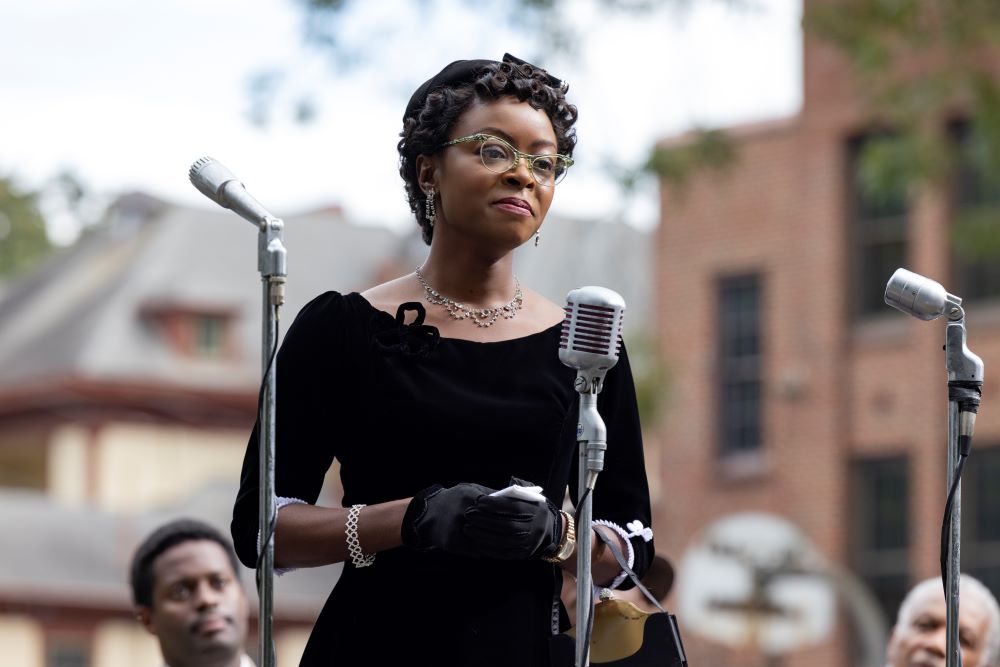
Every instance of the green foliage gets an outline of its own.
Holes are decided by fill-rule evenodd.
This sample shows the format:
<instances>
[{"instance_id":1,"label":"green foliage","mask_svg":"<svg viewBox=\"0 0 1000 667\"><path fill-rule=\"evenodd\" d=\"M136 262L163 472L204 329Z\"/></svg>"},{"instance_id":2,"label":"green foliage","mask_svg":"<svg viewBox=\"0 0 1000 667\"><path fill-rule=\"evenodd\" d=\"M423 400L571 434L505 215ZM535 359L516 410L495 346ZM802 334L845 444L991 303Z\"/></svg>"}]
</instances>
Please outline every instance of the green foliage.
<instances>
[{"instance_id":1,"label":"green foliage","mask_svg":"<svg viewBox=\"0 0 1000 667\"><path fill-rule=\"evenodd\" d=\"M46 233L44 220L39 210L37 193L19 191L10 179L0 178L0 276L8 277L31 266L52 249Z\"/></svg>"},{"instance_id":2,"label":"green foliage","mask_svg":"<svg viewBox=\"0 0 1000 667\"><path fill-rule=\"evenodd\" d=\"M971 161L982 173L985 178L995 185L1000 185L1000 89L993 80L983 73L977 73L972 79L971 84L975 102L974 103L978 113L972 121L973 138L971 144L971 152L967 155Z\"/></svg>"},{"instance_id":3,"label":"green foliage","mask_svg":"<svg viewBox=\"0 0 1000 667\"><path fill-rule=\"evenodd\" d=\"M642 169L657 175L669 186L681 191L695 173L706 170L723 171L735 162L737 157L735 145L726 133L720 130L699 129L693 132L690 140L675 146L656 146Z\"/></svg>"},{"instance_id":4,"label":"green foliage","mask_svg":"<svg viewBox=\"0 0 1000 667\"><path fill-rule=\"evenodd\" d=\"M906 199L915 185L928 181L936 180L946 175L950 163L949 146L939 141L931 140L920 134L908 133L902 134L888 133L875 136L866 141L859 157L858 181L861 189L869 200L884 205Z\"/></svg>"},{"instance_id":5,"label":"green foliage","mask_svg":"<svg viewBox=\"0 0 1000 667\"><path fill-rule=\"evenodd\" d=\"M639 414L641 422L646 429L654 427L662 416L663 411L670 399L670 375L667 367L658 352L656 337L643 333L630 336L627 342L627 348L635 386Z\"/></svg>"},{"instance_id":6,"label":"green foliage","mask_svg":"<svg viewBox=\"0 0 1000 667\"><path fill-rule=\"evenodd\" d=\"M983 147L975 165L992 178L1000 175L1000 86L993 70L1000 43L1000 3L995 0L837 0L805 3L804 24L806 30L836 46L853 64L873 126L892 127L892 135L873 143L861 153L862 183L871 194L888 197L928 182L942 182L958 165L954 138L943 130L944 124L959 115L970 123Z\"/></svg>"},{"instance_id":7,"label":"green foliage","mask_svg":"<svg viewBox=\"0 0 1000 667\"><path fill-rule=\"evenodd\" d=\"M518 55L532 62L551 62L553 55L576 57L583 40L577 19L585 0L418 0L415 4L427 22L457 2L475 10L477 14L500 27L512 28L532 46ZM364 4L360 0L291 0L302 11L302 43L324 55L337 72L368 64L375 49L393 42L395 37L405 31L421 30L421 26L399 21L383 22L375 28L365 25L358 8ZM293 67L280 67L256 73L248 80L249 98L248 119L260 126L265 126L273 119L277 107L301 123L313 121L318 113L314 97L316 81L308 81L302 90L294 81L296 73ZM677 14L687 9L695 2L710 2L738 8L755 8L760 0L586 0L590 6L599 9L604 16L619 14Z\"/></svg>"},{"instance_id":8,"label":"green foliage","mask_svg":"<svg viewBox=\"0 0 1000 667\"><path fill-rule=\"evenodd\" d=\"M955 252L963 258L974 262L994 260L1000 256L1000 203L984 205L961 212L958 217L952 229L952 242Z\"/></svg>"},{"instance_id":9,"label":"green foliage","mask_svg":"<svg viewBox=\"0 0 1000 667\"><path fill-rule=\"evenodd\" d=\"M348 0L308 0L302 4L314 9L328 11L339 11L347 4Z\"/></svg>"}]
</instances>

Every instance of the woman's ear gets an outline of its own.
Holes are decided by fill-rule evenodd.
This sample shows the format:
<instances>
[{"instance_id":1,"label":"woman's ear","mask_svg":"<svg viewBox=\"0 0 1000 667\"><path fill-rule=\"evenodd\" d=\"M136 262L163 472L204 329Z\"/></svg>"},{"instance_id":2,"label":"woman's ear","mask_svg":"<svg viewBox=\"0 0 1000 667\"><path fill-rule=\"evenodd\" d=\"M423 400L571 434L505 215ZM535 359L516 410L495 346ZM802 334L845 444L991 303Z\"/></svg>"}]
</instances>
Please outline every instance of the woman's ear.
<instances>
[{"instance_id":1,"label":"woman's ear","mask_svg":"<svg viewBox=\"0 0 1000 667\"><path fill-rule=\"evenodd\" d=\"M416 170L418 178L418 182L422 191L426 192L433 188L437 188L438 177L437 160L432 156L418 155L416 159Z\"/></svg>"}]
</instances>

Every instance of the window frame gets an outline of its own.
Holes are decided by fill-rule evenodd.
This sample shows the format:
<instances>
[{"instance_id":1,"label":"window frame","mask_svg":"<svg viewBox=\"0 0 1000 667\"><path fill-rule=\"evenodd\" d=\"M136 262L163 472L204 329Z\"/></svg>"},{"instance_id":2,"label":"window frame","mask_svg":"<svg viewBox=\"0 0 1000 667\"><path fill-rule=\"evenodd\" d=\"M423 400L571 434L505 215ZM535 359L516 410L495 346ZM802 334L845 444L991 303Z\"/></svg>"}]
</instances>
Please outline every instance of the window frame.
<instances>
[{"instance_id":1,"label":"window frame","mask_svg":"<svg viewBox=\"0 0 1000 667\"><path fill-rule=\"evenodd\" d=\"M850 512L849 549L851 567L868 587L879 602L888 627L892 626L899 606L908 591L912 577L910 558L913 546L913 518L912 514L913 468L910 455L901 449L898 454L891 454L853 458L849 463ZM885 536L879 527L877 496L879 492L868 485L878 480L880 469L884 480L887 473L901 475L905 486L902 492L896 490L884 495L900 502L903 520L903 536L900 544L882 545L868 542L869 538L878 539ZM873 584L874 580L887 581L898 579L895 591L888 595L879 592L883 587Z\"/></svg>"},{"instance_id":2,"label":"window frame","mask_svg":"<svg viewBox=\"0 0 1000 667\"><path fill-rule=\"evenodd\" d=\"M844 171L845 185L845 225L848 236L850 293L853 297L848 300L851 320L856 322L876 319L892 314L883 302L883 287L895 269L907 265L912 207L908 197L904 193L901 200L892 204L881 204L864 196L860 182L858 165L866 142L882 137L891 136L888 130L874 130L855 134L847 139ZM892 246L900 246L896 252L889 251L896 259L882 261L871 256ZM899 210L891 210L893 205L900 206Z\"/></svg>"},{"instance_id":3,"label":"window frame","mask_svg":"<svg viewBox=\"0 0 1000 667\"><path fill-rule=\"evenodd\" d=\"M715 451L719 460L735 466L754 467L763 455L765 443L764 348L763 315L765 300L765 280L761 272L745 272L738 274L722 276L715 281L717 328L716 329L714 385L716 412L719 418L716 423ZM730 398L729 390L740 385L756 387L756 394L751 403L752 416L736 410L745 408L747 400L738 405ZM741 312L744 304L733 304L728 298L738 299L749 290L753 294L751 331L740 329L747 313ZM740 339L753 338L753 349L747 353L729 354L727 345ZM747 429L756 430L750 437L748 446L742 434L739 445L734 445L731 435L737 430L743 431Z\"/></svg>"}]
</instances>

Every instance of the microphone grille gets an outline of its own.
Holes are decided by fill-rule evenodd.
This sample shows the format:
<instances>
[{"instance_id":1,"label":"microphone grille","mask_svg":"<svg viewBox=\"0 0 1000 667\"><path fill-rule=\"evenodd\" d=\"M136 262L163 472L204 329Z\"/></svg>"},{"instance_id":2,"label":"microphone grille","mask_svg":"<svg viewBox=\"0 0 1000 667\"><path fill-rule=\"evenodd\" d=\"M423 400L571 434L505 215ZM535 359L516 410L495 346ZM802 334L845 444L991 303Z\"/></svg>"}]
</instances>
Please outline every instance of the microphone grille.
<instances>
[{"instance_id":1,"label":"microphone grille","mask_svg":"<svg viewBox=\"0 0 1000 667\"><path fill-rule=\"evenodd\" d=\"M196 180L201 170L208 165L215 161L213 157L205 156L195 161L191 166L189 170L189 178L191 182L196 184Z\"/></svg>"},{"instance_id":2,"label":"microphone grille","mask_svg":"<svg viewBox=\"0 0 1000 667\"><path fill-rule=\"evenodd\" d=\"M619 356L621 345L621 335L624 312L624 302L619 295L603 288L590 287L572 291L567 297L567 301L560 339L560 351L563 358L580 353L599 355L615 359Z\"/></svg>"},{"instance_id":3,"label":"microphone grille","mask_svg":"<svg viewBox=\"0 0 1000 667\"><path fill-rule=\"evenodd\" d=\"M563 322L560 340L560 348L580 352L618 356L620 351L623 314L612 307L598 306L568 301L565 309L566 315Z\"/></svg>"}]
</instances>

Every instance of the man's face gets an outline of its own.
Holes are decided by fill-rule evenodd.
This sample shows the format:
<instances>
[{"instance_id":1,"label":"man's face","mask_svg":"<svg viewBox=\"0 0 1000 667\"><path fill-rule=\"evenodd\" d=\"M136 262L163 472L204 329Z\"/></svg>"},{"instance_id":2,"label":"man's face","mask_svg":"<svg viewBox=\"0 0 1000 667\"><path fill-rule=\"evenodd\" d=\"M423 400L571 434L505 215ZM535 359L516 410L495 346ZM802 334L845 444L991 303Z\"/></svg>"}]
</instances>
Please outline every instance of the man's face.
<instances>
[{"instance_id":1,"label":"man's face","mask_svg":"<svg viewBox=\"0 0 1000 667\"><path fill-rule=\"evenodd\" d=\"M890 667L943 667L946 663L946 604L940 587L926 588L918 595L909 618L902 619L894 629L888 648L888 659ZM961 595L959 622L959 637L963 666L968 667L979 667L985 648L989 619L986 604L976 595Z\"/></svg>"},{"instance_id":2,"label":"man's face","mask_svg":"<svg viewBox=\"0 0 1000 667\"><path fill-rule=\"evenodd\" d=\"M210 540L194 540L175 545L158 556L153 563L153 607L140 607L139 618L148 631L158 637L164 658L171 667L186 667L192 665L221 665L238 664L246 636L248 608L244 591L233 570L227 554L219 544Z\"/></svg>"}]
</instances>

